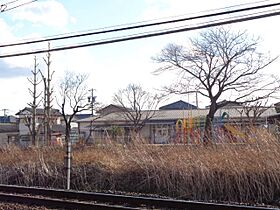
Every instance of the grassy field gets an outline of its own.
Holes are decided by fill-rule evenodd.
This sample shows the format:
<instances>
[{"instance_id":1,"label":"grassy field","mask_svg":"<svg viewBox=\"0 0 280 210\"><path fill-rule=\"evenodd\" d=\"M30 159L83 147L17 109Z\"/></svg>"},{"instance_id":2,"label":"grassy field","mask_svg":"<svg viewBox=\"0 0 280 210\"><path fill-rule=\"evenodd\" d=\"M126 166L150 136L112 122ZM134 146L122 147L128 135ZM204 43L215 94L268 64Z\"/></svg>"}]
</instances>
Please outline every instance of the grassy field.
<instances>
[{"instance_id":1,"label":"grassy field","mask_svg":"<svg viewBox=\"0 0 280 210\"><path fill-rule=\"evenodd\" d=\"M246 203L263 203L270 204L279 201L280 195L280 144L276 138L262 130L254 131L254 136L244 143L231 143L207 145L150 145L137 140L128 145L122 145L111 142L105 145L97 145L89 147L80 145L73 148L72 189L91 191L101 191L124 192L146 194L153 194L175 198L205 201L216 201ZM34 148L22 149L15 147L1 148L0 171L0 182L6 184L13 184L59 188L65 188L65 175L63 161L65 150L61 148Z\"/></svg>"}]
</instances>

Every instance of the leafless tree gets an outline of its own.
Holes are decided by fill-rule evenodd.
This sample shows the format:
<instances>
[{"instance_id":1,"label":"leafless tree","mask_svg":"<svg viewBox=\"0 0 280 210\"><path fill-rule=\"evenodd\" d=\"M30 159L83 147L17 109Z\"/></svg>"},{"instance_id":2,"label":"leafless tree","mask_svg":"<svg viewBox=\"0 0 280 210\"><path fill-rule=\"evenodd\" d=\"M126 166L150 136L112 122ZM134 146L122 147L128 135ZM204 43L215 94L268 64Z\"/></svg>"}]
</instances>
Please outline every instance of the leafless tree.
<instances>
[{"instance_id":1,"label":"leafless tree","mask_svg":"<svg viewBox=\"0 0 280 210\"><path fill-rule=\"evenodd\" d=\"M47 67L47 71L46 76L40 70L40 72L44 86L43 109L44 107L44 141L48 144L50 143L51 139L51 132L52 132L51 128L53 123L52 116L52 110L53 92L53 88L51 84L52 79L53 77L54 71L51 70L51 56L50 52L48 52L46 58L44 58L44 61ZM50 43L48 43L48 49L50 49Z\"/></svg>"},{"instance_id":2,"label":"leafless tree","mask_svg":"<svg viewBox=\"0 0 280 210\"><path fill-rule=\"evenodd\" d=\"M31 107L31 118L28 116L27 115L25 121L31 135L32 146L33 145L38 145L38 139L37 135L39 128L40 127L36 127L36 115L37 117L36 111L39 105L40 101L38 101L39 96L40 98L41 93L38 94L38 85L39 85L41 81L38 78L38 72L39 74L37 59L35 55L34 60L34 67L32 71L33 78L28 78L28 80L31 84L32 85L32 89L28 89L30 94L32 97L32 102L27 104Z\"/></svg>"},{"instance_id":3,"label":"leafless tree","mask_svg":"<svg viewBox=\"0 0 280 210\"><path fill-rule=\"evenodd\" d=\"M70 184L71 162L71 141L70 137L71 129L71 123L75 115L78 113L89 109L89 105L87 101L87 97L88 89L86 83L88 76L85 74L76 74L72 72L65 72L64 77L61 81L59 87L60 99L62 100L57 99L59 107L61 108L62 114L65 124L65 139L67 147L66 152L66 162L67 184L66 189L70 189ZM67 114L68 110L70 114Z\"/></svg>"},{"instance_id":4,"label":"leafless tree","mask_svg":"<svg viewBox=\"0 0 280 210\"><path fill-rule=\"evenodd\" d=\"M188 50L185 47L174 44L170 44L162 50L160 54L152 59L164 65L155 72L160 73L170 70L174 70L178 71L179 83L166 87L167 93L186 94L197 92L203 96L207 97L210 101L209 111L206 117L204 141L209 143L212 136L212 124L215 112L222 106L226 106L227 103L218 104L220 100L227 98L229 103L233 101L237 102L252 101L247 98L255 96L253 101L257 101L268 97L274 93L279 89L279 80L275 76L263 73L263 70L277 58L270 59L268 55L257 52L259 40L248 36L247 31L239 32L235 32L229 29L223 28L215 28L200 33L199 37L195 39L190 39L191 46Z\"/></svg>"},{"instance_id":5,"label":"leafless tree","mask_svg":"<svg viewBox=\"0 0 280 210\"><path fill-rule=\"evenodd\" d=\"M65 72L63 80L60 82L59 89L60 96L58 100L58 104L61 109L62 113L62 116L65 122L66 128L65 132L65 136L66 144L69 140L70 142L71 123L75 115L78 113L89 109L89 104L87 100L88 92L86 81L88 77L88 75L84 74L76 74L72 72ZM69 114L66 113L69 112Z\"/></svg>"},{"instance_id":6,"label":"leafless tree","mask_svg":"<svg viewBox=\"0 0 280 210\"><path fill-rule=\"evenodd\" d=\"M251 103L249 102L243 103L242 108L241 110L238 110L240 114L244 114L246 117L250 126L255 126L258 120L264 112L271 108L273 106L268 106L268 100L259 100Z\"/></svg>"},{"instance_id":7,"label":"leafless tree","mask_svg":"<svg viewBox=\"0 0 280 210\"><path fill-rule=\"evenodd\" d=\"M132 131L137 134L141 130L148 120L152 118L155 114L155 110L157 106L160 101L160 97L144 90L140 85L132 84L128 84L127 88L119 90L113 97L113 101L122 108L123 111L120 113L125 120L132 124Z\"/></svg>"}]
</instances>

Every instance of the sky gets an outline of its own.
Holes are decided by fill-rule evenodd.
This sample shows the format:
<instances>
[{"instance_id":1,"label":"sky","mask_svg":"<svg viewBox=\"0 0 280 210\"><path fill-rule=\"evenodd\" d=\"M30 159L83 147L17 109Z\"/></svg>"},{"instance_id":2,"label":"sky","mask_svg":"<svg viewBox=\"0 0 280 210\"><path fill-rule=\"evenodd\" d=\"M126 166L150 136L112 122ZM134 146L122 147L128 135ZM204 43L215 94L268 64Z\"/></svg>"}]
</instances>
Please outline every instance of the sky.
<instances>
[{"instance_id":1,"label":"sky","mask_svg":"<svg viewBox=\"0 0 280 210\"><path fill-rule=\"evenodd\" d=\"M75 32L88 31L107 27L151 20L159 20L182 15L197 14L202 11L228 7L234 5L257 2L252 0L198 0L194 1L176 0L87 0L80 1L75 0L40 0L5 12L0 13L0 44L15 42L23 40L50 36ZM189 38L197 37L201 30L197 30L151 38L71 50L55 52L51 53L51 69L54 73L52 83L55 90L67 70L79 73L85 73L89 75L87 82L89 89L93 88L98 101L105 105L112 103L112 96L120 89L126 88L129 83L137 83L152 93L176 80L176 74L172 73L158 75L152 74L159 66L151 58L159 53L168 43L184 44L188 43ZM4 109L8 109L8 114L14 114L25 107L33 100L27 89L32 88L27 78L31 77L31 73L34 63L34 55L0 59L0 115L4 114ZM250 35L262 37L260 48L263 52L267 52L274 56L280 55L279 41L280 33L279 25L280 16L233 24L229 27L235 30L246 30ZM117 33L112 35L101 35L50 43L51 47L56 46L86 42L110 37L127 35L123 33ZM11 53L24 50L29 50L47 47L47 42L30 46L20 46L8 48L0 48L0 54ZM174 96L165 101L161 105L179 100L183 100L192 103L196 102L194 96ZM47 71L44 61L46 54L36 54L41 72ZM266 69L280 77L278 69L280 65L279 59ZM199 107L203 107L210 103L204 98L199 97ZM1 5L12 1L10 0L0 0ZM17 4L26 2L30 0L18 0ZM140 34L141 29L131 32ZM56 99L52 105L57 108ZM267 3L278 1L261 1Z\"/></svg>"}]
</instances>

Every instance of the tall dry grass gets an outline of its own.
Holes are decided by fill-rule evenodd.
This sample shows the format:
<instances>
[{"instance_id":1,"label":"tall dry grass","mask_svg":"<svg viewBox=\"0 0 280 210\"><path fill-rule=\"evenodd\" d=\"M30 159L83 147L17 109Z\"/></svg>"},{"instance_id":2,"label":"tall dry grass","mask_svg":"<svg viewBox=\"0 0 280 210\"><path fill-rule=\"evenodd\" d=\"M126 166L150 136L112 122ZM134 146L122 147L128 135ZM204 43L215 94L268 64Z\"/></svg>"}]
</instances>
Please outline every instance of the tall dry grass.
<instances>
[{"instance_id":1,"label":"tall dry grass","mask_svg":"<svg viewBox=\"0 0 280 210\"><path fill-rule=\"evenodd\" d=\"M112 142L104 145L96 145L91 147L81 146L73 147L72 188L80 190L93 191L120 191L147 194L155 194L177 198L197 200L207 200L239 202L268 203L274 202L280 198L280 144L278 140L264 130L259 129L252 132L246 142L240 143L230 143L205 145L149 145L138 139L128 145L116 144ZM0 171L0 182L7 184L17 184L31 186L39 186L61 188L65 187L65 177L63 165L64 149L60 148L31 148L23 150L16 147L1 148Z\"/></svg>"}]
</instances>

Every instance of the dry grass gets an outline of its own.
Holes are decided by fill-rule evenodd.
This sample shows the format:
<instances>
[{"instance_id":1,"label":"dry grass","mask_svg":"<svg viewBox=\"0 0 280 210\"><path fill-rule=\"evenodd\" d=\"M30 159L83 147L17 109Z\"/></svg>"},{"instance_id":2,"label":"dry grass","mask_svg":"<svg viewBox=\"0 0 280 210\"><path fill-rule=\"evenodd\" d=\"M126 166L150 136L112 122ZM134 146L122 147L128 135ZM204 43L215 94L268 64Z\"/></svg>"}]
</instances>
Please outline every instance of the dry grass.
<instances>
[{"instance_id":1,"label":"dry grass","mask_svg":"<svg viewBox=\"0 0 280 210\"><path fill-rule=\"evenodd\" d=\"M75 147L73 154L72 188L81 190L94 191L120 191L162 195L178 198L200 200L208 200L239 202L270 203L279 199L280 187L280 145L277 139L263 130L253 131L254 136L250 136L247 142L239 144L217 144L205 146L201 145L151 145L143 143L133 143L129 145L114 144L98 145L91 147ZM0 182L9 184L34 185L61 188L65 186L63 163L64 150L60 148L31 148L24 150L14 147L10 147L1 150L0 169Z\"/></svg>"}]
</instances>

